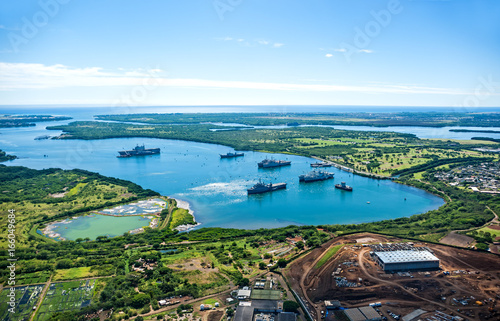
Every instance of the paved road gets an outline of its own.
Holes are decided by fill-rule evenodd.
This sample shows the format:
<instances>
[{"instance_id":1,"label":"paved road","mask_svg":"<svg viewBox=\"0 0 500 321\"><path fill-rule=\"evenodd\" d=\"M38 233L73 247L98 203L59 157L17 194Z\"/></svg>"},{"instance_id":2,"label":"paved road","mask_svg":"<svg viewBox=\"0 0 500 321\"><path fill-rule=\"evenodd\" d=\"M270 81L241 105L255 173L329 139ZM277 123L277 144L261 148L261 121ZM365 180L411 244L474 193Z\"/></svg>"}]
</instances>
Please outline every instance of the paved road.
<instances>
[{"instance_id":1,"label":"paved road","mask_svg":"<svg viewBox=\"0 0 500 321\"><path fill-rule=\"evenodd\" d=\"M36 309L35 310L32 314L29 320L32 321L33 321L36 314L36 313L40 307L47 292L50 286L51 281L52 279L52 275L47 282L46 282L43 290L36 305Z\"/></svg>"}]
</instances>

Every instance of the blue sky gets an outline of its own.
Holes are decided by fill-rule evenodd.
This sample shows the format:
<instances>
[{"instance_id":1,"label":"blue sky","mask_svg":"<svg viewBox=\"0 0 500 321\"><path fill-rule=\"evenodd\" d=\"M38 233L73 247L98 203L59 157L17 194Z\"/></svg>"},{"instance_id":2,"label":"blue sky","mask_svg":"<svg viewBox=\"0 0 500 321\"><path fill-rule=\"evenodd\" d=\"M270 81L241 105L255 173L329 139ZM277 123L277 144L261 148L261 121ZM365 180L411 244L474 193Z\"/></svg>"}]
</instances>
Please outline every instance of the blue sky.
<instances>
[{"instance_id":1,"label":"blue sky","mask_svg":"<svg viewBox=\"0 0 500 321\"><path fill-rule=\"evenodd\" d=\"M500 2L496 0L300 0L150 0L146 1L114 0L44 0L40 1L3 1L0 5L0 105L33 104L158 105L345 105L500 107Z\"/></svg>"}]
</instances>

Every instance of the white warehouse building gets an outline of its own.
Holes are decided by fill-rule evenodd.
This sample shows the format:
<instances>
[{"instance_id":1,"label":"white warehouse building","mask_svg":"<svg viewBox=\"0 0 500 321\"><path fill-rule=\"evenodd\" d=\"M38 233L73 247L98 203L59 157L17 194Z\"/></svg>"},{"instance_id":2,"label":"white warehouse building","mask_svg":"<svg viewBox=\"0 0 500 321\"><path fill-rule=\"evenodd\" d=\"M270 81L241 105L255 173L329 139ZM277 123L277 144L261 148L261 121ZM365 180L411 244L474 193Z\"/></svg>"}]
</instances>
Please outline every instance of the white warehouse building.
<instances>
[{"instance_id":1,"label":"white warehouse building","mask_svg":"<svg viewBox=\"0 0 500 321\"><path fill-rule=\"evenodd\" d=\"M428 251L400 250L395 251L373 252L373 256L376 262L382 267L384 271L399 271L422 270L432 270L439 269L439 259L434 255Z\"/></svg>"}]
</instances>

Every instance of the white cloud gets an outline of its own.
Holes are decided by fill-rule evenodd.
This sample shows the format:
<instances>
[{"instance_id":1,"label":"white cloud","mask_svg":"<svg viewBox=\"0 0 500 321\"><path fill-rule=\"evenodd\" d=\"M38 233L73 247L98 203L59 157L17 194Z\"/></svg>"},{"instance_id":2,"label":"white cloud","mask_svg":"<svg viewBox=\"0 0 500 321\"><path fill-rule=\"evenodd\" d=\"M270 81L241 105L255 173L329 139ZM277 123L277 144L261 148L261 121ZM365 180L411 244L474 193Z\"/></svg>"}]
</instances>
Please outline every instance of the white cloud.
<instances>
[{"instance_id":1,"label":"white cloud","mask_svg":"<svg viewBox=\"0 0 500 321\"><path fill-rule=\"evenodd\" d=\"M334 57L332 56L334 55L329 53L324 56L327 58L329 58Z\"/></svg>"},{"instance_id":2,"label":"white cloud","mask_svg":"<svg viewBox=\"0 0 500 321\"><path fill-rule=\"evenodd\" d=\"M334 49L335 52L346 52L346 49L344 48L340 48L338 49Z\"/></svg>"},{"instance_id":3,"label":"white cloud","mask_svg":"<svg viewBox=\"0 0 500 321\"><path fill-rule=\"evenodd\" d=\"M215 40L220 41L233 41L235 42L239 45L244 47L248 47L263 46L269 46L275 48L279 48L285 45L283 43L275 42L268 40L264 39L246 40L244 38L220 37L218 38L214 38Z\"/></svg>"},{"instance_id":4,"label":"white cloud","mask_svg":"<svg viewBox=\"0 0 500 321\"><path fill-rule=\"evenodd\" d=\"M334 92L387 93L400 94L414 93L419 94L467 95L471 93L464 90L449 88L435 88L416 85L396 84L371 84L354 86L350 85L324 84L282 83L240 81L187 78L166 78L164 72L158 68L123 71L107 71L100 67L75 68L66 66L60 64L47 66L42 64L18 63L0 63L0 91L13 91L21 89L37 89L75 87L135 86L146 83L159 87L209 88L226 89L243 89L285 91Z\"/></svg>"},{"instance_id":5,"label":"white cloud","mask_svg":"<svg viewBox=\"0 0 500 321\"><path fill-rule=\"evenodd\" d=\"M371 53L375 52L372 50L366 49L362 49L357 52L366 53Z\"/></svg>"}]
</instances>

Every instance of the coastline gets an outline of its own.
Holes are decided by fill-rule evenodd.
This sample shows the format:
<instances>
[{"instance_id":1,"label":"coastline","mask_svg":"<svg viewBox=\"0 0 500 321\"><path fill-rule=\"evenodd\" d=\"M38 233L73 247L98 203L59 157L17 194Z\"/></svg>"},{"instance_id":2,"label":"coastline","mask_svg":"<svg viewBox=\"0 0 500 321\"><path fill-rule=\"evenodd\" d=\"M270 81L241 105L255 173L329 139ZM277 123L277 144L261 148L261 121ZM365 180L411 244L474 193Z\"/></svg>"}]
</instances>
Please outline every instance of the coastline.
<instances>
[{"instance_id":1,"label":"coastline","mask_svg":"<svg viewBox=\"0 0 500 321\"><path fill-rule=\"evenodd\" d=\"M182 200L178 198L170 197L170 198L175 200L178 208L182 208L188 210L188 214L192 215L193 219L196 223L195 225L180 225L174 228L180 232L183 231L187 231L201 225L201 223L197 222L194 213L195 212L191 209L190 204L188 201Z\"/></svg>"}]
</instances>

